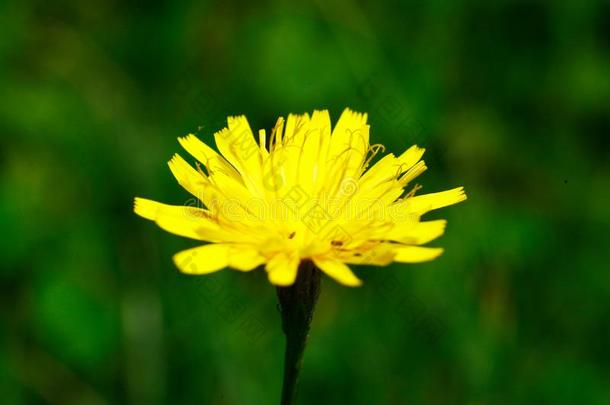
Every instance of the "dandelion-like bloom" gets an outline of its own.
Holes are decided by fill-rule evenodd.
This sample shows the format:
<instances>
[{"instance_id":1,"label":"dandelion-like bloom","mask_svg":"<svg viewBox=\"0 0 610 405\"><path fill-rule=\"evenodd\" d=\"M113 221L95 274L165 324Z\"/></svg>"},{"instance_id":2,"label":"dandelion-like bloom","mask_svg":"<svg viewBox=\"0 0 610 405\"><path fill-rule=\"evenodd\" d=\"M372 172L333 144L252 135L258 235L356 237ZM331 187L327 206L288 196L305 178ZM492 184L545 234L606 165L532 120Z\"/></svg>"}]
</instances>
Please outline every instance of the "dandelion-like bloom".
<instances>
[{"instance_id":1,"label":"dandelion-like bloom","mask_svg":"<svg viewBox=\"0 0 610 405\"><path fill-rule=\"evenodd\" d=\"M347 265L353 264L386 265L392 262L413 263L431 260L443 253L441 248L421 246L442 235L446 225L446 220L421 221L426 212L466 200L463 187L430 194L415 195L420 187L409 184L427 168L422 158L424 149L414 145L398 156L387 154L371 165L373 159L384 147L370 144L367 115L345 109L332 131L328 111L315 111L310 115L289 115L286 120L280 118L268 137L265 130L258 130L258 143L244 116L228 117L228 126L214 135L219 154L192 134L178 139L183 148L199 162L193 167L177 154L169 162L169 166L180 185L193 195L195 203L179 206L167 205L141 198L135 198L135 212L169 232L208 243L176 254L173 259L180 270L188 274L207 274L226 268L247 272L264 264L270 282L281 287L294 284L300 262L309 261L327 275L348 287L362 284Z\"/></svg>"}]
</instances>

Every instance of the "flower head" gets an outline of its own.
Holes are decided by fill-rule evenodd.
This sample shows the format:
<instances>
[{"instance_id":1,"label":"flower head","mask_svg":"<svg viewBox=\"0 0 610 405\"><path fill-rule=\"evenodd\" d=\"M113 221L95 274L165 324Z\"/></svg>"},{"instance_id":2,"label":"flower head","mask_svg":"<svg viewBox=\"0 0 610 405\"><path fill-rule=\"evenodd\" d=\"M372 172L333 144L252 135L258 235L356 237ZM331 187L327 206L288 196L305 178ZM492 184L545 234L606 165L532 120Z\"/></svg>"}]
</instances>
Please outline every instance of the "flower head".
<instances>
[{"instance_id":1,"label":"flower head","mask_svg":"<svg viewBox=\"0 0 610 405\"><path fill-rule=\"evenodd\" d=\"M344 285L355 286L362 284L350 269L349 264L387 265L392 262L413 263L431 260L442 254L442 249L421 246L444 234L446 220L421 221L421 216L427 212L465 200L466 196L462 187L432 194L414 195L420 187L409 184L427 168L421 158L425 150L414 145L398 156L388 154L371 164L374 157L384 148L380 145L370 145L367 115L346 109L333 128L327 111L315 111L310 115L289 115L287 119L279 118L269 137L264 129L258 131L258 143L244 116L228 117L228 126L214 135L218 153L192 134L177 140L198 161L194 168L177 154L169 161L170 170L181 185L196 198L182 206L168 205L141 198L135 198L135 212L169 232L208 243L176 254L173 260L182 272L190 274L208 274L228 267L241 271L250 271L264 264L271 283L281 286L292 285L301 261L310 260L323 272Z\"/></svg>"}]
</instances>

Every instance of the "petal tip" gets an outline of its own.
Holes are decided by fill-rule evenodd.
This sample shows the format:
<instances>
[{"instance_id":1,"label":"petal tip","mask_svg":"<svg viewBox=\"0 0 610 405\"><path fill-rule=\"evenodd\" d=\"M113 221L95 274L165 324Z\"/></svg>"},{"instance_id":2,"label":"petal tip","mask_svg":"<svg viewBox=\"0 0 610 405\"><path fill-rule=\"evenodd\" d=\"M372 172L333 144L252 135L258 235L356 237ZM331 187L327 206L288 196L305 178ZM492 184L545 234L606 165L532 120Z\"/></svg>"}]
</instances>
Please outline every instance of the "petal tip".
<instances>
[{"instance_id":1,"label":"petal tip","mask_svg":"<svg viewBox=\"0 0 610 405\"><path fill-rule=\"evenodd\" d=\"M342 281L341 283L346 286L351 287L361 287L363 284L362 280L356 278L352 280L351 280L348 282Z\"/></svg>"},{"instance_id":2,"label":"petal tip","mask_svg":"<svg viewBox=\"0 0 610 405\"><path fill-rule=\"evenodd\" d=\"M154 220L156 215L155 203L154 201L139 197L135 197L133 203L133 207L134 213L146 219Z\"/></svg>"}]
</instances>

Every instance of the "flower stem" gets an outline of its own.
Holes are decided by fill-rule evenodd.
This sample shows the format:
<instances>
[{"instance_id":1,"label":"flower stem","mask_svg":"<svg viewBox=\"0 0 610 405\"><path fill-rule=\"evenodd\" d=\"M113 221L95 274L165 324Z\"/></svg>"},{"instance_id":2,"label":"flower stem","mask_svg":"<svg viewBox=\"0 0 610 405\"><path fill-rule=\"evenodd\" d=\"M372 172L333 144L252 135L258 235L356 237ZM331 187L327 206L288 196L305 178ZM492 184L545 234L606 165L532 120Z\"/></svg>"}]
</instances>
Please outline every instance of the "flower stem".
<instances>
[{"instance_id":1,"label":"flower stem","mask_svg":"<svg viewBox=\"0 0 610 405\"><path fill-rule=\"evenodd\" d=\"M320 291L320 272L311 261L302 261L299 267L295 283L287 287L278 287L277 292L282 320L282 326L286 339L283 386L282 390L281 405L292 405L295 398L299 373L315 307Z\"/></svg>"}]
</instances>

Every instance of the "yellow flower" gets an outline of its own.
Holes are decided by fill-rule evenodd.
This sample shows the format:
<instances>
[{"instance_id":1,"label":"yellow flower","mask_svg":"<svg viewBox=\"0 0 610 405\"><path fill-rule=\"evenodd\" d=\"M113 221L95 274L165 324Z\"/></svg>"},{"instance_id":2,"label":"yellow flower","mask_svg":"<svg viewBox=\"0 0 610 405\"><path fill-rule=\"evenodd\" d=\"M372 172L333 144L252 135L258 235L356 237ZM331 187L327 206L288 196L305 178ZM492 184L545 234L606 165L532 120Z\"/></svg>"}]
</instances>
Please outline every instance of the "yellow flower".
<instances>
[{"instance_id":1,"label":"yellow flower","mask_svg":"<svg viewBox=\"0 0 610 405\"><path fill-rule=\"evenodd\" d=\"M271 284L286 286L294 283L301 261L310 260L323 272L344 285L355 286L362 284L347 264L387 265L392 262L413 263L431 260L442 254L442 248L421 247L444 233L446 220L420 221L426 212L466 200L463 187L441 192L415 196L418 186L406 191L407 185L426 169L422 156L425 150L414 145L399 156L387 154L369 168L372 159L384 147L369 144L369 128L366 115L345 109L332 131L328 111L315 111L310 115L289 115L287 119L279 118L269 137L264 130L259 130L257 143L245 116L228 117L228 126L214 135L219 154L192 134L177 140L198 162L194 168L177 154L168 163L178 183L194 196L196 203L172 206L141 198L135 198L135 212L171 233L210 243L177 253L173 260L181 271L188 274L208 274L228 267L241 271L250 271L264 264Z\"/></svg>"}]
</instances>

